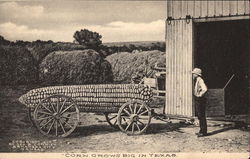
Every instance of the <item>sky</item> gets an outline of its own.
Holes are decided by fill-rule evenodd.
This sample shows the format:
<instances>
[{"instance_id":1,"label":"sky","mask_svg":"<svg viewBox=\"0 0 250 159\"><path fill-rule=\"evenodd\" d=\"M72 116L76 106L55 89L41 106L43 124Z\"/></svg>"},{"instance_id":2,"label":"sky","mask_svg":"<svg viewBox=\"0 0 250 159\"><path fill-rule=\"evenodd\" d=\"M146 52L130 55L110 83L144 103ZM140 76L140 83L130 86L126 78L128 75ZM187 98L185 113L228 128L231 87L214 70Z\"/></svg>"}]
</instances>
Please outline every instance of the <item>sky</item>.
<instances>
[{"instance_id":1,"label":"sky","mask_svg":"<svg viewBox=\"0 0 250 159\"><path fill-rule=\"evenodd\" d=\"M166 2L167 1L124 1L90 0L86 1L82 0L35 0L25 0L27 1L20 0L18 1L0 1L0 35L4 36L5 39L13 41L18 40L30 41L41 40L49 40L67 42L72 42L74 32L78 30L85 29L97 32L102 35L102 42L115 42L138 41L164 41L165 37Z\"/></svg>"}]
</instances>

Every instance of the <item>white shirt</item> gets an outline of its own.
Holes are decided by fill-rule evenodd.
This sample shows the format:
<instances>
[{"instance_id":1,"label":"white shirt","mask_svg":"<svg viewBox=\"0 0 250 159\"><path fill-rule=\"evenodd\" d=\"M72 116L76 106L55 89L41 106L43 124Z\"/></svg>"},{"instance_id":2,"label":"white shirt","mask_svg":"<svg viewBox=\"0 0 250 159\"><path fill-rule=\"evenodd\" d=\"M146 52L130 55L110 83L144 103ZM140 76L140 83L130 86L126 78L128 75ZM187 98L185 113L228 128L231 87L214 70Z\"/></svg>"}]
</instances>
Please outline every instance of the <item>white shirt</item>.
<instances>
[{"instance_id":1,"label":"white shirt","mask_svg":"<svg viewBox=\"0 0 250 159\"><path fill-rule=\"evenodd\" d=\"M207 91L207 87L203 79L199 76L198 76L196 80L196 82L194 88L194 95L197 97L203 97L204 95Z\"/></svg>"}]
</instances>

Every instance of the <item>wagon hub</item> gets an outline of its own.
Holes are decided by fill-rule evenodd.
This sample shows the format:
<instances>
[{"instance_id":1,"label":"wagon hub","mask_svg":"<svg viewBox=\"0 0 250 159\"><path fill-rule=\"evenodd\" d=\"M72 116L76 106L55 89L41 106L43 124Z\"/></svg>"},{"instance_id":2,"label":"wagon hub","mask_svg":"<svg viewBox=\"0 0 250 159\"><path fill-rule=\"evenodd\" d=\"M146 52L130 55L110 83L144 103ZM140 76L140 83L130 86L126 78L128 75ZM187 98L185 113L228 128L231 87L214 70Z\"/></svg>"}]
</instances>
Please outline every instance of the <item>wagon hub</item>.
<instances>
[{"instance_id":1,"label":"wagon hub","mask_svg":"<svg viewBox=\"0 0 250 159\"><path fill-rule=\"evenodd\" d=\"M53 115L54 119L59 120L61 116L60 113L54 113Z\"/></svg>"},{"instance_id":2,"label":"wagon hub","mask_svg":"<svg viewBox=\"0 0 250 159\"><path fill-rule=\"evenodd\" d=\"M132 114L130 117L130 121L133 122L135 122L139 120L139 118L137 114Z\"/></svg>"}]
</instances>

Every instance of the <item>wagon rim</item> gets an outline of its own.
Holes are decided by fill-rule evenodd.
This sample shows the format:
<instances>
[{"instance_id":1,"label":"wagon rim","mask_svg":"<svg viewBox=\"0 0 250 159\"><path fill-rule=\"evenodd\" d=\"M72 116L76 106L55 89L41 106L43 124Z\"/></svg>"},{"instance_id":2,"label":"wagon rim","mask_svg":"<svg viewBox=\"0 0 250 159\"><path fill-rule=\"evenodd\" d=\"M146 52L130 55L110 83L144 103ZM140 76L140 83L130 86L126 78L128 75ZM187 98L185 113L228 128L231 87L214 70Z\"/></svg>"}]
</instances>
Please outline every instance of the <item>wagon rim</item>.
<instances>
[{"instance_id":1,"label":"wagon rim","mask_svg":"<svg viewBox=\"0 0 250 159\"><path fill-rule=\"evenodd\" d=\"M116 113L104 113L106 120L110 126L116 129L119 129L118 125L118 121L117 120L118 114Z\"/></svg>"},{"instance_id":2,"label":"wagon rim","mask_svg":"<svg viewBox=\"0 0 250 159\"><path fill-rule=\"evenodd\" d=\"M31 127L35 127L36 125L35 126L34 115L34 107L33 109L30 107L29 106L27 110L28 116L28 118L31 124Z\"/></svg>"}]
</instances>

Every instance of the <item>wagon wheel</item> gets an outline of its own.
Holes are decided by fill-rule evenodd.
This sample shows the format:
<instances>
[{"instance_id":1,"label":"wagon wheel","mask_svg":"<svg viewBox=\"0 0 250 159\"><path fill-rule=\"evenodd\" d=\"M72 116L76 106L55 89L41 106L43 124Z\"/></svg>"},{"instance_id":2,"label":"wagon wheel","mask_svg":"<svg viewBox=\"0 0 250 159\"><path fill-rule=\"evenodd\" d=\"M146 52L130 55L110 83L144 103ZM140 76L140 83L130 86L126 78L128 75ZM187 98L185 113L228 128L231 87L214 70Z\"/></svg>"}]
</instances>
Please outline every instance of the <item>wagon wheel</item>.
<instances>
[{"instance_id":1,"label":"wagon wheel","mask_svg":"<svg viewBox=\"0 0 250 159\"><path fill-rule=\"evenodd\" d=\"M30 123L31 121L31 126L35 126L34 117L34 109L33 109L29 107L28 110L28 116Z\"/></svg>"},{"instance_id":2,"label":"wagon wheel","mask_svg":"<svg viewBox=\"0 0 250 159\"><path fill-rule=\"evenodd\" d=\"M151 120L151 111L150 109L145 103L138 100L133 100L135 101L128 102L122 105L123 106L119 109L118 116L118 125L121 131L129 135L138 135L143 133L144 132L145 132L149 125Z\"/></svg>"},{"instance_id":3,"label":"wagon wheel","mask_svg":"<svg viewBox=\"0 0 250 159\"><path fill-rule=\"evenodd\" d=\"M53 95L44 99L39 103L35 109L34 114L34 119L37 129L44 135L52 137L66 137L72 133L74 131L78 124L80 115L79 110L75 102L69 97L62 95Z\"/></svg>"},{"instance_id":4,"label":"wagon wheel","mask_svg":"<svg viewBox=\"0 0 250 159\"><path fill-rule=\"evenodd\" d=\"M118 117L117 113L104 113L106 119L110 126L116 129L120 128L118 126L117 119L117 115Z\"/></svg>"}]
</instances>

